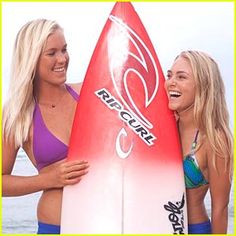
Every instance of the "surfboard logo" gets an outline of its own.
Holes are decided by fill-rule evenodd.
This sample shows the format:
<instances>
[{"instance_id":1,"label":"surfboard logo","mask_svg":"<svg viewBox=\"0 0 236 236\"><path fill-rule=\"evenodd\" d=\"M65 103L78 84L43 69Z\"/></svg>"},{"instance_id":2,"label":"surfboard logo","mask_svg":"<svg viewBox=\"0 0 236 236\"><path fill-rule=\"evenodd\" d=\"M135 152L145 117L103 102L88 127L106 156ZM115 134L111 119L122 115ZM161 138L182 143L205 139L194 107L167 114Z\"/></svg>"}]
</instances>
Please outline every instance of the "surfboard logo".
<instances>
[{"instance_id":1,"label":"surfboard logo","mask_svg":"<svg viewBox=\"0 0 236 236\"><path fill-rule=\"evenodd\" d=\"M136 119L130 111L126 110L122 104L113 96L111 94L107 89L103 88L95 92L95 93L106 106L111 110L115 110L118 112L119 118L133 130L148 146L151 146L155 143L153 142L156 138L156 137ZM126 136L127 134L124 128L122 128L117 137L118 141L119 140L121 135ZM120 157L122 158L126 158L127 156L125 157L123 153ZM132 148L129 147L129 151L125 154L130 153L130 152ZM119 153L121 153L121 150L118 150ZM134 145L132 144L131 143L131 147ZM118 145L117 143L116 146Z\"/></svg>"},{"instance_id":2,"label":"surfboard logo","mask_svg":"<svg viewBox=\"0 0 236 236\"><path fill-rule=\"evenodd\" d=\"M109 19L118 27L113 27L109 33L113 40L108 41L108 54L110 59L109 64L112 82L119 97L125 105L130 112L144 125L148 128L152 129L153 127L152 123L145 117L135 103L130 92L130 89L128 85L128 81L131 73L135 74L137 79L139 79L142 83L144 91L145 99L144 103L146 108L151 104L157 93L159 81L156 63L150 51L147 46L134 30L133 30L126 24L122 20L115 16L111 15L110 14Z\"/></svg>"},{"instance_id":3,"label":"surfboard logo","mask_svg":"<svg viewBox=\"0 0 236 236\"><path fill-rule=\"evenodd\" d=\"M144 42L133 29L132 29L120 19L114 15L110 15L109 19L113 24L108 34L108 44L107 46L109 61L109 68L112 82L114 86L115 90L123 105L116 99L104 88L94 93L111 109L116 109L119 113L119 118L127 124L148 146L152 146L156 137L148 130L153 128L152 122L146 118L136 104L135 99L133 99L129 84L131 79L135 77L133 81L137 80L141 81L144 95L143 107L146 108L152 103L157 93L159 81L157 67L154 59L150 51ZM124 127L121 129L117 136L116 143L116 150L119 157L123 159L127 158L131 152L134 145L133 141L132 141L127 151L123 150L121 139L128 135ZM110 37L113 40L109 40Z\"/></svg>"},{"instance_id":4,"label":"surfboard logo","mask_svg":"<svg viewBox=\"0 0 236 236\"><path fill-rule=\"evenodd\" d=\"M168 217L170 222L171 222L174 232L174 234L184 234L184 214L183 210L185 205L185 200L184 193L181 201L173 202L169 201L167 205L166 203L164 206L165 210L166 210L170 213Z\"/></svg>"}]
</instances>

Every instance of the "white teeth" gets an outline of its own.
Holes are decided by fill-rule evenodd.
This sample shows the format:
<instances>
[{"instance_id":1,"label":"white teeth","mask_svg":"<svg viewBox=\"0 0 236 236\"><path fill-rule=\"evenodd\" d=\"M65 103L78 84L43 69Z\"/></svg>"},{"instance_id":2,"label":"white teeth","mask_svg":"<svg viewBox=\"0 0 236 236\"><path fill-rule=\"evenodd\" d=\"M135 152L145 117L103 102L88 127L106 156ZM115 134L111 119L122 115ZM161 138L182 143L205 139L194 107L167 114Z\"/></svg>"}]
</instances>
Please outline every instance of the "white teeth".
<instances>
[{"instance_id":1,"label":"white teeth","mask_svg":"<svg viewBox=\"0 0 236 236\"><path fill-rule=\"evenodd\" d=\"M177 91L169 91L169 95L172 97L177 97L181 96L181 93Z\"/></svg>"},{"instance_id":2,"label":"white teeth","mask_svg":"<svg viewBox=\"0 0 236 236\"><path fill-rule=\"evenodd\" d=\"M57 72L62 72L66 69L63 67L59 67L61 68L54 68L54 71Z\"/></svg>"}]
</instances>

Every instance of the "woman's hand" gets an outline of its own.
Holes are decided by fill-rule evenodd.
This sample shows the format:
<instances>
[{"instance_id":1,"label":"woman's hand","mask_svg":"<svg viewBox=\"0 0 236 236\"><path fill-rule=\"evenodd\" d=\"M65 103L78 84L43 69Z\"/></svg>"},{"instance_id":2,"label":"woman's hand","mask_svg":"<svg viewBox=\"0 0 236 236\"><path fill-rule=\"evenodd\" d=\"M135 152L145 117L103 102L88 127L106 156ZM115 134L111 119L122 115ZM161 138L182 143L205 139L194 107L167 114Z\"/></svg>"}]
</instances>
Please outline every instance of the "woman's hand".
<instances>
[{"instance_id":1,"label":"woman's hand","mask_svg":"<svg viewBox=\"0 0 236 236\"><path fill-rule=\"evenodd\" d=\"M77 161L69 161L63 160L59 161L48 166L44 168L40 171L40 175L45 177L45 181L47 181L48 187L49 188L61 188L67 185L72 185L77 183L81 180L84 175L88 173L88 167L89 167L88 163L89 162L76 160Z\"/></svg>"}]
</instances>

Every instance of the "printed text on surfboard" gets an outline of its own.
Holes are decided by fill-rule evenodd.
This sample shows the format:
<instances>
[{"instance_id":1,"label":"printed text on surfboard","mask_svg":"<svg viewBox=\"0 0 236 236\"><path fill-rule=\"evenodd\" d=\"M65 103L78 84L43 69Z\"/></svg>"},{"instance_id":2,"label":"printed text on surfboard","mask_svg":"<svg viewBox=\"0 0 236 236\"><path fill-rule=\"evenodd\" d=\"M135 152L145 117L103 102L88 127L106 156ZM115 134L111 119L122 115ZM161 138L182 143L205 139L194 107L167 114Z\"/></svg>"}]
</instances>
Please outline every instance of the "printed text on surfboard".
<instances>
[{"instance_id":1,"label":"printed text on surfboard","mask_svg":"<svg viewBox=\"0 0 236 236\"><path fill-rule=\"evenodd\" d=\"M182 199L181 201L175 202L168 201L168 204L165 204L164 207L169 213L170 211L169 217L168 215L169 220L171 223L174 231L173 234L184 234L184 214L183 210L185 205L185 198L183 193Z\"/></svg>"},{"instance_id":2,"label":"printed text on surfboard","mask_svg":"<svg viewBox=\"0 0 236 236\"><path fill-rule=\"evenodd\" d=\"M156 138L152 133L139 122L135 116L128 111L124 109L124 108L118 100L114 97L104 88L95 92L95 93L100 99L109 109L118 111L119 118L127 124L143 141L149 146L153 145Z\"/></svg>"}]
</instances>

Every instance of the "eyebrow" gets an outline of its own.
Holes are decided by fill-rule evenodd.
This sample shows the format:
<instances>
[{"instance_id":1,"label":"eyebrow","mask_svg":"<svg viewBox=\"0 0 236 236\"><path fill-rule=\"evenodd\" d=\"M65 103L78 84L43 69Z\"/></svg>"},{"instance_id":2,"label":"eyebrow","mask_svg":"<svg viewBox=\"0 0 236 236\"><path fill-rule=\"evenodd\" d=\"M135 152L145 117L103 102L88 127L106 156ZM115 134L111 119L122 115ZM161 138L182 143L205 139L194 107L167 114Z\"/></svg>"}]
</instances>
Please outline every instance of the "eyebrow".
<instances>
[{"instance_id":1,"label":"eyebrow","mask_svg":"<svg viewBox=\"0 0 236 236\"><path fill-rule=\"evenodd\" d=\"M183 73L188 75L190 74L185 71L177 71L176 74L180 74ZM174 73L170 70L167 70L167 73Z\"/></svg>"},{"instance_id":2,"label":"eyebrow","mask_svg":"<svg viewBox=\"0 0 236 236\"><path fill-rule=\"evenodd\" d=\"M43 51L45 52L55 50L57 50L57 48L49 48L45 50ZM66 48L67 46L67 44L66 44L61 48Z\"/></svg>"}]
</instances>

